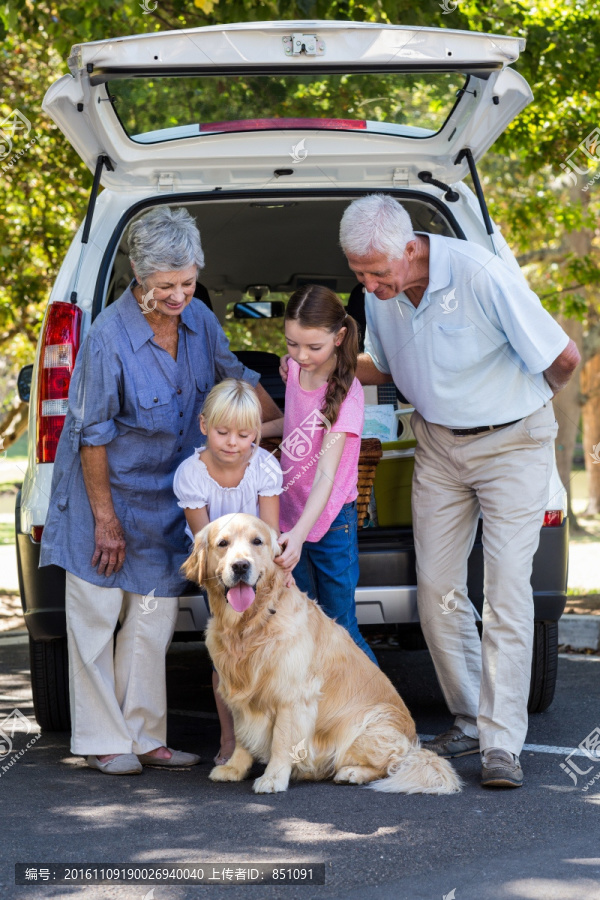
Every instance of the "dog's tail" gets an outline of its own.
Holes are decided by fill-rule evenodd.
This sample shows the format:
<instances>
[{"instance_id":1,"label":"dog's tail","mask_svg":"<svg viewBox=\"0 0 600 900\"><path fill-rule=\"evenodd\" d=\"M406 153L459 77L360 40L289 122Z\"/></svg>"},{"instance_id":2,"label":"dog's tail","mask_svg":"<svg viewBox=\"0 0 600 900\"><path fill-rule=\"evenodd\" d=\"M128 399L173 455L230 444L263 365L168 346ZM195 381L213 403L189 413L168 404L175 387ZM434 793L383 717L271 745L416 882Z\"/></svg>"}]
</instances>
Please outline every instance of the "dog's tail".
<instances>
[{"instance_id":1,"label":"dog's tail","mask_svg":"<svg viewBox=\"0 0 600 900\"><path fill-rule=\"evenodd\" d=\"M422 748L417 744L411 746L407 752L395 758L388 768L388 777L371 783L367 786L374 790L385 792L395 792L409 794L417 793L441 795L457 793L461 791L462 782L449 762L445 759L440 757L433 752Z\"/></svg>"}]
</instances>

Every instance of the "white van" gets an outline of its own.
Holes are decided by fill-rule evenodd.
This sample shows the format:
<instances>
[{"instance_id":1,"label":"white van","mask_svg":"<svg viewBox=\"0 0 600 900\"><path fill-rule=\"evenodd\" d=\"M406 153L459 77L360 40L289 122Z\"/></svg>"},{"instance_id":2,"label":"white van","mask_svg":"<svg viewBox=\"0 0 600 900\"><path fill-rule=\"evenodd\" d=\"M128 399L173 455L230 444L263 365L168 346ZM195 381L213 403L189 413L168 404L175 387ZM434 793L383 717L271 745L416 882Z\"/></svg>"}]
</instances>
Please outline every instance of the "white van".
<instances>
[{"instance_id":1,"label":"white van","mask_svg":"<svg viewBox=\"0 0 600 900\"><path fill-rule=\"evenodd\" d=\"M287 21L235 24L119 38L75 46L69 59L70 72L50 87L42 104L95 176L87 214L55 279L34 365L21 372L21 396L30 398L29 463L16 511L17 552L22 602L31 639L31 666L35 712L43 729L67 729L69 717L63 570L53 567L38 569L40 538L46 519L55 453L65 416L70 377L79 347L93 319L122 293L132 277L124 234L131 221L155 205L183 206L197 219L207 259L196 296L211 306L221 322L236 303L236 315L282 315L282 303L268 303L267 290L283 298L305 282L322 283L349 297L359 319L362 294L337 243L341 213L353 198L374 190L392 194L406 206L416 230L477 242L519 270L509 247L489 218L475 163L533 96L525 80L511 68L525 44L521 38L448 30L330 21ZM413 534L409 524L361 528L359 539L361 577L355 600L361 626L395 627L405 635L418 629ZM536 621L530 711L544 710L553 699L557 661L557 623L565 606L568 540L564 490L556 472L532 576ZM176 638L188 639L203 631L206 612L196 587L181 598ZM277 355L244 349L243 362L262 373L262 383L280 405L284 402ZM480 533L469 561L469 596L479 613L483 602L483 565ZM470 174L475 194L461 180Z\"/></svg>"}]
</instances>

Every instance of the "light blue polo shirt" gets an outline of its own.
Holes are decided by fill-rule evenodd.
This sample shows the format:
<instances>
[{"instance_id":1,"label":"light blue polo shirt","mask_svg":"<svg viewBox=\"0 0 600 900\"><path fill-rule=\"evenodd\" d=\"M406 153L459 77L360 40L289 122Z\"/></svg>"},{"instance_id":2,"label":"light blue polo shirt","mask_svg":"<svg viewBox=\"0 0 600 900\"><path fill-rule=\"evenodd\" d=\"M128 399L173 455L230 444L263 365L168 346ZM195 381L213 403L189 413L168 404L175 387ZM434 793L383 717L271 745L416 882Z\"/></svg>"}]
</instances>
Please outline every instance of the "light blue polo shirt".
<instances>
[{"instance_id":1,"label":"light blue polo shirt","mask_svg":"<svg viewBox=\"0 0 600 900\"><path fill-rule=\"evenodd\" d=\"M403 293L390 300L380 300L374 294L364 293L367 325L365 349L379 370L391 374L399 390L427 421L449 427L464 428L500 424L525 417L544 405L553 394L542 373L568 345L569 337L543 307L537 295L530 290L521 274L477 244L439 235L430 235L430 282L417 309Z\"/></svg>"}]
</instances>

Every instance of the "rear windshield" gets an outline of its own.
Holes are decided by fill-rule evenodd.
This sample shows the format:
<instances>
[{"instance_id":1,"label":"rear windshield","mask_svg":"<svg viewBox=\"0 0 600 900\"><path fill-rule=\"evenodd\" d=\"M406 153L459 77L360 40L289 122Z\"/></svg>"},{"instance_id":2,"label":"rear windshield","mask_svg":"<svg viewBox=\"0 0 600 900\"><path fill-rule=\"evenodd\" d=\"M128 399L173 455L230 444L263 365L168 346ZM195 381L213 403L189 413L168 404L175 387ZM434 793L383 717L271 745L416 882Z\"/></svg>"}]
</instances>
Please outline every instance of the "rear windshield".
<instances>
[{"instance_id":1,"label":"rear windshield","mask_svg":"<svg viewBox=\"0 0 600 900\"><path fill-rule=\"evenodd\" d=\"M457 100L457 95L465 86L467 77L460 73L401 73L397 72L305 73L299 74L263 74L207 75L121 78L106 82L106 90L127 137L136 142L151 143L217 133L282 129L326 129L383 133L416 138L430 137L442 128Z\"/></svg>"}]
</instances>

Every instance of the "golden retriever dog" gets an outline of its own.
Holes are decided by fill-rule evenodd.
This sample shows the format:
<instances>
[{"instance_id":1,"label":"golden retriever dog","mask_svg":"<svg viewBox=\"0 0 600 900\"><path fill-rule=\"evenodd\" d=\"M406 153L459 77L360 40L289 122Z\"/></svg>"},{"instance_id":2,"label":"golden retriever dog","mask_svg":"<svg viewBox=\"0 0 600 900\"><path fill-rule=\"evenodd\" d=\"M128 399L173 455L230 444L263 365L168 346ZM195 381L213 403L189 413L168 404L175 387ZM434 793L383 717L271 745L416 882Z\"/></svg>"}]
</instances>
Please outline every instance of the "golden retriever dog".
<instances>
[{"instance_id":1,"label":"golden retriever dog","mask_svg":"<svg viewBox=\"0 0 600 900\"><path fill-rule=\"evenodd\" d=\"M331 777L336 783L367 784L378 791L436 794L450 794L460 791L461 781L448 761L420 747L411 715L390 681L355 644L345 629L327 617L318 605L295 586L287 587L285 572L273 562L280 551L275 532L255 516L239 514L224 516L208 524L196 537L194 550L182 568L188 578L206 587L212 615L207 626L206 643L219 677L219 691L233 714L236 748L227 764L214 767L208 776L214 781L240 781L246 777L255 759L267 765L264 774L253 782L255 793L285 792L291 779L323 780Z\"/></svg>"}]
</instances>

